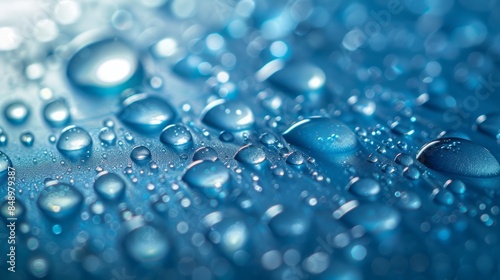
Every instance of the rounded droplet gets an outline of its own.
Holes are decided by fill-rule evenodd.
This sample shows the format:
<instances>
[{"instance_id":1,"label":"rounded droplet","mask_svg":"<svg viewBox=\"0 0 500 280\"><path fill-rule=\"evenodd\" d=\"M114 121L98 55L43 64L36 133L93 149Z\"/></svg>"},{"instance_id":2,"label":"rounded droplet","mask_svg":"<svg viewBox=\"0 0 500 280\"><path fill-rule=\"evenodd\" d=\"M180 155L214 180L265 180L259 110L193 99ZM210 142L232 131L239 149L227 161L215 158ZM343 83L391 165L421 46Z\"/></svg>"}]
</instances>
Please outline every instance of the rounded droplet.
<instances>
[{"instance_id":1,"label":"rounded droplet","mask_svg":"<svg viewBox=\"0 0 500 280\"><path fill-rule=\"evenodd\" d=\"M39 195L37 203L43 213L50 218L60 220L67 218L77 213L81 208L83 201L83 197L80 192L70 185L55 181L53 181L45 187Z\"/></svg>"},{"instance_id":2,"label":"rounded droplet","mask_svg":"<svg viewBox=\"0 0 500 280\"><path fill-rule=\"evenodd\" d=\"M105 171L100 173L94 183L94 188L97 194L103 198L107 200L114 200L118 199L122 197L125 191L125 186L126 186L124 181L121 177L114 173L109 173Z\"/></svg>"},{"instance_id":3,"label":"rounded droplet","mask_svg":"<svg viewBox=\"0 0 500 280\"><path fill-rule=\"evenodd\" d=\"M173 146L178 146L185 145L191 142L192 140L192 136L185 126L181 125L174 124L167 126L162 132L160 136L160 140L163 144Z\"/></svg>"},{"instance_id":4,"label":"rounded droplet","mask_svg":"<svg viewBox=\"0 0 500 280\"><path fill-rule=\"evenodd\" d=\"M476 123L478 130L485 134L490 136L498 140L500 140L500 113L491 113L493 114L482 115L477 118Z\"/></svg>"},{"instance_id":5,"label":"rounded droplet","mask_svg":"<svg viewBox=\"0 0 500 280\"><path fill-rule=\"evenodd\" d=\"M36 278L41 279L45 277L46 277L49 272L50 268L50 264L48 260L46 258L42 257L32 257L28 262L28 269L31 275L32 275Z\"/></svg>"},{"instance_id":6,"label":"rounded droplet","mask_svg":"<svg viewBox=\"0 0 500 280\"><path fill-rule=\"evenodd\" d=\"M238 150L234 157L237 161L239 161L243 163L254 165L261 163L266 159L266 155L262 149L250 144L245 146L244 146Z\"/></svg>"},{"instance_id":7,"label":"rounded droplet","mask_svg":"<svg viewBox=\"0 0 500 280\"><path fill-rule=\"evenodd\" d=\"M486 177L495 176L500 173L500 165L493 155L485 148L473 142L464 139L456 138L443 138L431 142L423 146L419 151L417 155L417 159L426 166L437 171L463 176L476 177Z\"/></svg>"},{"instance_id":8,"label":"rounded droplet","mask_svg":"<svg viewBox=\"0 0 500 280\"><path fill-rule=\"evenodd\" d=\"M373 233L378 233L395 229L399 225L401 218L400 213L395 209L391 207L381 204L377 203L370 203L366 204L362 204L349 210L346 214L343 215L342 219L353 226L359 225L363 227L366 231Z\"/></svg>"},{"instance_id":9,"label":"rounded droplet","mask_svg":"<svg viewBox=\"0 0 500 280\"><path fill-rule=\"evenodd\" d=\"M64 155L71 158L76 157L80 157L89 152L92 146L92 139L87 131L80 127L72 125L67 127L62 130L62 133L57 142L57 149Z\"/></svg>"},{"instance_id":10,"label":"rounded droplet","mask_svg":"<svg viewBox=\"0 0 500 280\"><path fill-rule=\"evenodd\" d=\"M7 155L0 151L0 178L3 178L8 173L9 169L9 167L12 167L12 163L10 159Z\"/></svg>"},{"instance_id":11,"label":"rounded droplet","mask_svg":"<svg viewBox=\"0 0 500 280\"><path fill-rule=\"evenodd\" d=\"M442 205L452 205L454 202L454 198L453 194L449 191L445 189L440 189L442 190L439 190L433 194L434 198L434 200L438 203Z\"/></svg>"},{"instance_id":12,"label":"rounded droplet","mask_svg":"<svg viewBox=\"0 0 500 280\"><path fill-rule=\"evenodd\" d=\"M139 165L143 165L151 161L151 152L147 147L143 146L136 146L132 151L130 155L130 157L135 163Z\"/></svg>"},{"instance_id":13,"label":"rounded droplet","mask_svg":"<svg viewBox=\"0 0 500 280\"><path fill-rule=\"evenodd\" d=\"M197 149L193 156L193 161L204 160L216 161L218 158L218 154L213 148L209 147L204 147Z\"/></svg>"},{"instance_id":14,"label":"rounded droplet","mask_svg":"<svg viewBox=\"0 0 500 280\"><path fill-rule=\"evenodd\" d=\"M185 173L182 178L187 184L201 191L209 197L216 197L220 193L225 190L228 186L230 181L230 175L228 169L221 163L217 161L196 161L191 164L187 169Z\"/></svg>"},{"instance_id":15,"label":"rounded droplet","mask_svg":"<svg viewBox=\"0 0 500 280\"><path fill-rule=\"evenodd\" d=\"M67 75L70 82L76 87L80 88L83 92L100 95L110 95L117 94L128 88L138 85L141 81L142 77L142 67L138 56L135 50L119 39L112 38L90 43L80 48L71 58L67 67Z\"/></svg>"},{"instance_id":16,"label":"rounded droplet","mask_svg":"<svg viewBox=\"0 0 500 280\"><path fill-rule=\"evenodd\" d=\"M190 55L176 62L172 69L175 73L183 77L188 78L198 78L204 76L209 73L206 68L210 67L209 63L205 63L201 57L193 55Z\"/></svg>"},{"instance_id":17,"label":"rounded droplet","mask_svg":"<svg viewBox=\"0 0 500 280\"><path fill-rule=\"evenodd\" d=\"M102 143L108 145L113 145L116 143L116 139L117 137L113 129L108 127L104 127L100 130L99 134L99 138Z\"/></svg>"},{"instance_id":18,"label":"rounded droplet","mask_svg":"<svg viewBox=\"0 0 500 280\"><path fill-rule=\"evenodd\" d=\"M9 200L8 196L1 204L0 207L0 214L2 218L4 221L8 221L9 218L15 218L18 220L20 220L25 216L26 212L26 208L23 203L19 200L18 199L14 200L14 199Z\"/></svg>"},{"instance_id":19,"label":"rounded droplet","mask_svg":"<svg viewBox=\"0 0 500 280\"><path fill-rule=\"evenodd\" d=\"M456 194L461 194L465 193L466 189L466 185L460 180L447 180L444 185L444 189L445 188Z\"/></svg>"},{"instance_id":20,"label":"rounded droplet","mask_svg":"<svg viewBox=\"0 0 500 280\"><path fill-rule=\"evenodd\" d=\"M322 157L326 157L334 155L343 154L354 151L357 146L357 142L355 134L342 122L329 118L317 117L319 118L311 118L303 120L293 125L284 132L283 135L284 139L290 144L296 146L309 153Z\"/></svg>"},{"instance_id":21,"label":"rounded droplet","mask_svg":"<svg viewBox=\"0 0 500 280\"><path fill-rule=\"evenodd\" d=\"M362 178L356 177L350 181L346 188L352 193L357 196L367 198L377 196L380 192L381 188L379 184L376 180L369 178Z\"/></svg>"},{"instance_id":22,"label":"rounded droplet","mask_svg":"<svg viewBox=\"0 0 500 280\"><path fill-rule=\"evenodd\" d=\"M26 133L22 133L20 137L20 140L23 145L27 147L31 147L34 144L35 138L33 134L29 132L24 132Z\"/></svg>"},{"instance_id":23,"label":"rounded droplet","mask_svg":"<svg viewBox=\"0 0 500 280\"><path fill-rule=\"evenodd\" d=\"M243 265L248 261L250 248L249 246L250 242L250 231L244 222L236 218L224 218L220 221L210 226L210 230L208 233L208 237L213 244L227 257L236 264Z\"/></svg>"},{"instance_id":24,"label":"rounded droplet","mask_svg":"<svg viewBox=\"0 0 500 280\"><path fill-rule=\"evenodd\" d=\"M295 63L289 64L274 73L269 77L269 81L276 86L293 93L298 94L323 90L326 80L326 76L322 69L310 63L304 62L299 62Z\"/></svg>"},{"instance_id":25,"label":"rounded droplet","mask_svg":"<svg viewBox=\"0 0 500 280\"><path fill-rule=\"evenodd\" d=\"M422 204L420 197L415 193L413 192L404 192L400 194L399 199L396 204L399 208L407 210L415 210L420 208Z\"/></svg>"},{"instance_id":26,"label":"rounded droplet","mask_svg":"<svg viewBox=\"0 0 500 280\"><path fill-rule=\"evenodd\" d=\"M204 110L204 114L201 121L210 126L221 130L238 131L249 129L254 125L255 121L254 115L251 109L247 105L240 101L230 100L232 101L216 100L208 105Z\"/></svg>"},{"instance_id":27,"label":"rounded droplet","mask_svg":"<svg viewBox=\"0 0 500 280\"><path fill-rule=\"evenodd\" d=\"M65 99L58 99L46 104L43 111L44 120L52 127L59 127L64 126L68 124L71 118L70 112L67 104Z\"/></svg>"},{"instance_id":28,"label":"rounded droplet","mask_svg":"<svg viewBox=\"0 0 500 280\"><path fill-rule=\"evenodd\" d=\"M412 166L405 167L403 171L403 175L407 178L411 180L417 180L420 178L421 174L418 168L412 165Z\"/></svg>"},{"instance_id":29,"label":"rounded droplet","mask_svg":"<svg viewBox=\"0 0 500 280\"><path fill-rule=\"evenodd\" d=\"M137 228L128 233L124 238L123 243L127 256L136 262L146 266L152 266L160 264L167 258L171 250L171 244L163 232L149 225L145 225Z\"/></svg>"},{"instance_id":30,"label":"rounded droplet","mask_svg":"<svg viewBox=\"0 0 500 280\"><path fill-rule=\"evenodd\" d=\"M124 101L122 110L118 113L118 117L122 122L138 132L147 133L153 133L161 131L165 126L171 123L174 119L175 113L171 106L167 102L160 98L155 96L149 96L145 94L137 94L129 97Z\"/></svg>"},{"instance_id":31,"label":"rounded droplet","mask_svg":"<svg viewBox=\"0 0 500 280\"><path fill-rule=\"evenodd\" d=\"M286 161L287 163L293 165L298 166L302 165L305 161L305 160L301 153L297 152L293 152L287 156Z\"/></svg>"},{"instance_id":32,"label":"rounded droplet","mask_svg":"<svg viewBox=\"0 0 500 280\"><path fill-rule=\"evenodd\" d=\"M396 163L403 166L410 166L414 162L413 158L409 155L404 153L400 153L395 157L394 162Z\"/></svg>"},{"instance_id":33,"label":"rounded droplet","mask_svg":"<svg viewBox=\"0 0 500 280\"><path fill-rule=\"evenodd\" d=\"M12 124L19 125L19 124L23 124L27 119L30 113L29 107L23 102L21 101L15 101L10 103L5 107L4 111L4 115L7 120L8 121Z\"/></svg>"},{"instance_id":34,"label":"rounded droplet","mask_svg":"<svg viewBox=\"0 0 500 280\"><path fill-rule=\"evenodd\" d=\"M308 212L304 211L294 208L286 208L286 209L272 217L269 222L269 226L275 235L279 237L288 237L293 238L305 235L309 230L311 226L311 218Z\"/></svg>"}]
</instances>

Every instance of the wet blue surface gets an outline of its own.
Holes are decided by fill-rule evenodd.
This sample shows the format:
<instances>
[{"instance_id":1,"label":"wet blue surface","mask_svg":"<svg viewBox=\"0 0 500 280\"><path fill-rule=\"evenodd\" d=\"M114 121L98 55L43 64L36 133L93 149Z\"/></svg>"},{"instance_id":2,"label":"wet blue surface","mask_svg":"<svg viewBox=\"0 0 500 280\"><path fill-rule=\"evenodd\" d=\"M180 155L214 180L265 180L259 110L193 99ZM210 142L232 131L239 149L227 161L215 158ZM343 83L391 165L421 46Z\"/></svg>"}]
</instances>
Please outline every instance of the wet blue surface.
<instances>
[{"instance_id":1,"label":"wet blue surface","mask_svg":"<svg viewBox=\"0 0 500 280\"><path fill-rule=\"evenodd\" d=\"M500 106L498 62L500 58L500 2L492 0L399 1L255 0L160 0L80 2L69 0L27 4L25 8L0 8L0 218L0 279L206 280L257 279L500 279ZM9 239L15 235L15 273L9 270ZM5 226L15 221L15 231Z\"/></svg>"}]
</instances>

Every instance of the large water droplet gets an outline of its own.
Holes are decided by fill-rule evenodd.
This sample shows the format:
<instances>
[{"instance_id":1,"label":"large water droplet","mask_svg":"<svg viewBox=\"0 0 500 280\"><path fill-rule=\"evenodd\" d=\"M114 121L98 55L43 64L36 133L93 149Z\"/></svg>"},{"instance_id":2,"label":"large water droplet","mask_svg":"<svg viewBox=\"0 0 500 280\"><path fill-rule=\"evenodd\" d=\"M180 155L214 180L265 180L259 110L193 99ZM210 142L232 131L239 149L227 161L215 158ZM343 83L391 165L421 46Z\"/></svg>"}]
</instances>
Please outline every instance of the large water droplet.
<instances>
[{"instance_id":1,"label":"large water droplet","mask_svg":"<svg viewBox=\"0 0 500 280\"><path fill-rule=\"evenodd\" d=\"M59 220L64 219L78 212L82 205L83 197L80 192L70 185L56 181L52 181L43 189L38 198L38 205L44 214L50 218Z\"/></svg>"},{"instance_id":2,"label":"large water droplet","mask_svg":"<svg viewBox=\"0 0 500 280\"><path fill-rule=\"evenodd\" d=\"M99 174L97 179L96 179L94 184L94 188L97 194L98 194L103 198L107 200L115 200L120 198L124 194L125 188L125 182L121 177L114 173L109 173L105 171Z\"/></svg>"},{"instance_id":3,"label":"large water droplet","mask_svg":"<svg viewBox=\"0 0 500 280\"><path fill-rule=\"evenodd\" d=\"M153 266L159 264L167 258L171 250L171 245L164 233L149 225L145 225L135 229L128 233L124 238L124 247L127 254L131 259L138 263L148 266Z\"/></svg>"},{"instance_id":4,"label":"large water droplet","mask_svg":"<svg viewBox=\"0 0 500 280\"><path fill-rule=\"evenodd\" d=\"M191 142L192 140L192 136L185 126L181 125L174 124L166 127L162 132L160 136L160 141L164 144L174 146L179 146L187 144Z\"/></svg>"},{"instance_id":5,"label":"large water droplet","mask_svg":"<svg viewBox=\"0 0 500 280\"><path fill-rule=\"evenodd\" d=\"M11 124L15 124L16 125L24 123L28 117L30 113L30 111L28 107L24 102L20 101L15 101L8 104L5 108L4 113L5 117Z\"/></svg>"},{"instance_id":6,"label":"large water droplet","mask_svg":"<svg viewBox=\"0 0 500 280\"><path fill-rule=\"evenodd\" d=\"M266 155L262 149L250 144L245 146L244 146L238 150L234 157L237 160L243 163L255 165L261 163L266 159Z\"/></svg>"},{"instance_id":7,"label":"large water droplet","mask_svg":"<svg viewBox=\"0 0 500 280\"><path fill-rule=\"evenodd\" d=\"M71 118L69 109L65 99L58 99L46 104L43 110L43 115L45 120L50 126L55 127L59 127L64 126L68 124Z\"/></svg>"},{"instance_id":8,"label":"large water droplet","mask_svg":"<svg viewBox=\"0 0 500 280\"><path fill-rule=\"evenodd\" d=\"M270 82L279 87L289 92L297 94L319 91L323 90L326 80L325 72L319 68L310 63L304 62L299 62L290 64L272 74L269 78Z\"/></svg>"},{"instance_id":9,"label":"large water droplet","mask_svg":"<svg viewBox=\"0 0 500 280\"><path fill-rule=\"evenodd\" d=\"M216 197L228 187L230 180L230 175L228 169L221 163L217 161L196 161L191 164L187 169L185 173L182 178L187 184L201 191L209 197Z\"/></svg>"},{"instance_id":10,"label":"large water droplet","mask_svg":"<svg viewBox=\"0 0 500 280\"><path fill-rule=\"evenodd\" d=\"M128 88L132 87L140 83L142 78L142 67L138 56L132 48L119 39L107 39L90 43L80 48L69 61L67 69L67 76L72 84L87 93L102 95L117 94Z\"/></svg>"},{"instance_id":11,"label":"large water droplet","mask_svg":"<svg viewBox=\"0 0 500 280\"><path fill-rule=\"evenodd\" d=\"M500 165L493 155L485 148L473 142L464 139L454 138L443 138L424 145L417 154L417 159L428 167L437 171L463 176L478 177L486 177L495 176L500 173Z\"/></svg>"},{"instance_id":12,"label":"large water droplet","mask_svg":"<svg viewBox=\"0 0 500 280\"><path fill-rule=\"evenodd\" d=\"M67 127L62 130L62 133L58 140L57 145L57 149L64 155L71 158L76 158L81 157L85 154L89 152L92 146L92 140L88 132L82 128L73 125Z\"/></svg>"},{"instance_id":13,"label":"large water droplet","mask_svg":"<svg viewBox=\"0 0 500 280\"><path fill-rule=\"evenodd\" d=\"M342 219L353 226L360 225L368 232L377 233L395 229L399 225L401 218L399 212L393 208L382 204L376 203L369 203L356 206L348 210L342 217ZM352 202L352 201L345 204L344 206Z\"/></svg>"},{"instance_id":14,"label":"large water droplet","mask_svg":"<svg viewBox=\"0 0 500 280\"><path fill-rule=\"evenodd\" d=\"M153 133L158 132L173 121L175 113L171 106L167 102L160 98L155 96L149 96L145 94L137 94L129 97L125 100L123 109L118 113L118 117L122 122L138 132L147 133Z\"/></svg>"},{"instance_id":15,"label":"large water droplet","mask_svg":"<svg viewBox=\"0 0 500 280\"><path fill-rule=\"evenodd\" d=\"M253 126L255 121L253 112L248 106L240 101L232 101L216 100L208 105L204 110L204 115L201 121L210 126L222 130L237 131L249 129Z\"/></svg>"},{"instance_id":16,"label":"large water droplet","mask_svg":"<svg viewBox=\"0 0 500 280\"><path fill-rule=\"evenodd\" d=\"M344 123L330 118L319 117L315 117L300 121L292 126L283 133L284 139L290 144L298 147L307 152L320 157L326 157L351 152L356 149L357 143L356 136Z\"/></svg>"}]
</instances>

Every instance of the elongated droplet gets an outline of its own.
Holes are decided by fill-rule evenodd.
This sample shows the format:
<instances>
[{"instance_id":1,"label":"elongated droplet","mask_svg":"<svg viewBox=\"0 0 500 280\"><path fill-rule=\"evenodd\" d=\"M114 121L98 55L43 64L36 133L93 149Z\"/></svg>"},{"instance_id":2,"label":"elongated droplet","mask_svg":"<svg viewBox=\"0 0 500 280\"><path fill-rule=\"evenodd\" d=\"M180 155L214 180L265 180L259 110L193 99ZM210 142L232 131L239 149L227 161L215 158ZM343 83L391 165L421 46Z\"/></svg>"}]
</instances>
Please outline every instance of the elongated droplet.
<instances>
[{"instance_id":1,"label":"elongated droplet","mask_svg":"<svg viewBox=\"0 0 500 280\"><path fill-rule=\"evenodd\" d=\"M191 142L192 141L192 137L191 133L187 130L187 128L182 125L173 124L166 127L162 132L160 136L160 141L164 144L172 146L178 146L185 145Z\"/></svg>"},{"instance_id":2,"label":"elongated droplet","mask_svg":"<svg viewBox=\"0 0 500 280\"><path fill-rule=\"evenodd\" d=\"M352 193L357 196L362 197L373 197L379 194L381 189L380 185L379 184L376 180L369 178L363 178L355 177L355 178L351 180L346 188Z\"/></svg>"},{"instance_id":3,"label":"elongated droplet","mask_svg":"<svg viewBox=\"0 0 500 280\"><path fill-rule=\"evenodd\" d=\"M317 156L323 157L347 153L354 151L357 146L357 142L355 134L342 122L330 118L318 117L303 120L293 125L283 133L284 139L290 144L298 147L307 152Z\"/></svg>"},{"instance_id":4,"label":"elongated droplet","mask_svg":"<svg viewBox=\"0 0 500 280\"><path fill-rule=\"evenodd\" d=\"M88 132L82 128L73 125L67 127L62 130L62 133L58 140L57 145L57 149L64 155L71 158L82 157L91 150L92 144L92 140Z\"/></svg>"},{"instance_id":5,"label":"elongated droplet","mask_svg":"<svg viewBox=\"0 0 500 280\"><path fill-rule=\"evenodd\" d=\"M230 175L228 169L221 163L217 161L196 161L191 164L187 169L185 173L182 178L187 184L201 191L209 197L216 197L220 193L224 191L228 187L230 179Z\"/></svg>"},{"instance_id":6,"label":"elongated droplet","mask_svg":"<svg viewBox=\"0 0 500 280\"><path fill-rule=\"evenodd\" d=\"M160 98L155 96L149 96L145 94L137 94L131 96L125 100L123 109L118 113L118 117L122 122L138 132L150 134L161 131L164 127L172 122L175 117L175 113L171 106L167 102Z\"/></svg>"},{"instance_id":7,"label":"elongated droplet","mask_svg":"<svg viewBox=\"0 0 500 280\"><path fill-rule=\"evenodd\" d=\"M490 136L498 140L500 140L500 113L494 113L492 114L482 115L477 118L476 122L478 130L485 134Z\"/></svg>"},{"instance_id":8,"label":"elongated droplet","mask_svg":"<svg viewBox=\"0 0 500 280\"><path fill-rule=\"evenodd\" d=\"M210 126L221 130L238 131L249 129L254 125L255 121L254 115L250 107L240 101L232 101L216 100L208 105L204 110L204 115L201 121Z\"/></svg>"},{"instance_id":9,"label":"elongated droplet","mask_svg":"<svg viewBox=\"0 0 500 280\"><path fill-rule=\"evenodd\" d=\"M269 81L273 84L283 89L296 94L319 91L323 90L326 80L325 73L319 67L307 62L298 62L289 64L274 73L269 77Z\"/></svg>"},{"instance_id":10,"label":"elongated droplet","mask_svg":"<svg viewBox=\"0 0 500 280\"><path fill-rule=\"evenodd\" d=\"M399 224L401 219L400 213L393 208L382 204L376 203L369 203L367 204L363 204L353 208L344 215L342 219L353 226L359 225L369 232L376 233L392 230L396 228Z\"/></svg>"},{"instance_id":11,"label":"elongated droplet","mask_svg":"<svg viewBox=\"0 0 500 280\"><path fill-rule=\"evenodd\" d=\"M122 41L118 39L106 39L104 40L90 43L82 47L73 55L68 64L67 71L67 75L69 80L74 86L79 88L84 92L99 95L112 95L117 94L128 88L138 85L141 81L142 77L142 67L138 56L132 48Z\"/></svg>"},{"instance_id":12,"label":"elongated droplet","mask_svg":"<svg viewBox=\"0 0 500 280\"><path fill-rule=\"evenodd\" d=\"M244 146L238 150L234 157L237 160L243 163L255 165L261 163L266 159L266 155L262 149L250 144L245 146Z\"/></svg>"},{"instance_id":13,"label":"elongated droplet","mask_svg":"<svg viewBox=\"0 0 500 280\"><path fill-rule=\"evenodd\" d=\"M417 155L417 159L426 166L437 171L463 176L476 177L486 177L495 176L500 173L500 165L493 155L485 148L473 142L464 139L456 138L444 138L436 140L424 145L419 151Z\"/></svg>"},{"instance_id":14,"label":"elongated droplet","mask_svg":"<svg viewBox=\"0 0 500 280\"><path fill-rule=\"evenodd\" d=\"M77 213L81 207L83 202L83 197L80 192L70 185L63 183L53 181L44 188L40 194L37 201L38 205L44 214L50 218L60 220L67 218Z\"/></svg>"},{"instance_id":15,"label":"elongated droplet","mask_svg":"<svg viewBox=\"0 0 500 280\"><path fill-rule=\"evenodd\" d=\"M114 200L118 199L124 195L125 189L125 182L121 177L114 173L109 173L103 170L98 176L94 183L94 188L97 194L103 198L107 200Z\"/></svg>"}]
</instances>

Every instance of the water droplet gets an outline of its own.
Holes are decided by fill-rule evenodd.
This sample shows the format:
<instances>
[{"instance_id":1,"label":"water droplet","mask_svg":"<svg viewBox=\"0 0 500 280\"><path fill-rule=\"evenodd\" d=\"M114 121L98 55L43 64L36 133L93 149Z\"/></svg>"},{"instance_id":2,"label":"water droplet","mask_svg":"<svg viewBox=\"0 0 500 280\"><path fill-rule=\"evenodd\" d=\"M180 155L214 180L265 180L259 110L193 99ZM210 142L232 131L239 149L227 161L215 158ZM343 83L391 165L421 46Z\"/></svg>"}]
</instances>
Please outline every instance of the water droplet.
<instances>
[{"instance_id":1,"label":"water droplet","mask_svg":"<svg viewBox=\"0 0 500 280\"><path fill-rule=\"evenodd\" d=\"M20 101L15 101L10 103L5 107L4 112L5 117L11 124L20 125L18 124L23 124L27 119L30 113L30 111L28 107L24 102Z\"/></svg>"},{"instance_id":2,"label":"water droplet","mask_svg":"<svg viewBox=\"0 0 500 280\"><path fill-rule=\"evenodd\" d=\"M153 133L158 132L173 121L175 113L171 106L167 102L160 98L155 96L149 96L145 94L138 94L128 97L124 102L124 107L118 114L118 118L125 124L137 131L144 133Z\"/></svg>"},{"instance_id":3,"label":"water droplet","mask_svg":"<svg viewBox=\"0 0 500 280\"><path fill-rule=\"evenodd\" d=\"M255 121L253 112L248 106L240 101L232 101L216 100L208 105L204 110L204 115L201 121L210 126L221 130L238 131L249 129L253 126Z\"/></svg>"},{"instance_id":4,"label":"water droplet","mask_svg":"<svg viewBox=\"0 0 500 280\"><path fill-rule=\"evenodd\" d=\"M435 189L437 190L433 193L434 199L434 200L440 204L445 205L452 205L454 202L454 198L453 194L449 191L445 189L439 190Z\"/></svg>"},{"instance_id":5,"label":"water droplet","mask_svg":"<svg viewBox=\"0 0 500 280\"><path fill-rule=\"evenodd\" d=\"M369 204L364 204L354 207L342 216L342 219L353 226L357 225L361 225L366 231L373 233L377 233L392 230L396 228L399 224L401 219L400 213L393 208L382 204L374 203L367 203Z\"/></svg>"},{"instance_id":6,"label":"water droplet","mask_svg":"<svg viewBox=\"0 0 500 280\"><path fill-rule=\"evenodd\" d=\"M163 232L149 225L145 225L137 228L128 233L124 238L123 242L126 253L134 262L140 263L146 266L153 266L161 264L168 256L171 250L171 244Z\"/></svg>"},{"instance_id":7,"label":"water droplet","mask_svg":"<svg viewBox=\"0 0 500 280\"><path fill-rule=\"evenodd\" d=\"M131 151L130 157L135 163L139 165L143 165L147 163L151 160L151 152L147 147L143 146L138 146L134 148L133 147L132 153Z\"/></svg>"},{"instance_id":8,"label":"water droplet","mask_svg":"<svg viewBox=\"0 0 500 280\"><path fill-rule=\"evenodd\" d=\"M33 134L29 132L24 132L26 133L22 133L20 137L20 140L23 145L27 147L31 147L34 144L35 138Z\"/></svg>"},{"instance_id":9,"label":"water droplet","mask_svg":"<svg viewBox=\"0 0 500 280\"><path fill-rule=\"evenodd\" d=\"M311 63L303 62L298 62L296 63L289 64L274 73L269 77L269 81L273 84L289 92L297 94L320 91L323 90L326 80L325 72Z\"/></svg>"},{"instance_id":10,"label":"water droplet","mask_svg":"<svg viewBox=\"0 0 500 280\"><path fill-rule=\"evenodd\" d=\"M409 155L404 153L400 153L395 157L394 162L396 163L403 166L410 166L414 162L413 158Z\"/></svg>"},{"instance_id":11,"label":"water droplet","mask_svg":"<svg viewBox=\"0 0 500 280\"><path fill-rule=\"evenodd\" d=\"M180 60L173 66L172 70L177 74L183 77L188 78L197 78L202 77L207 75L211 71L207 71L211 66L207 63L202 61L204 60L198 56L191 55Z\"/></svg>"},{"instance_id":12,"label":"water droplet","mask_svg":"<svg viewBox=\"0 0 500 280\"><path fill-rule=\"evenodd\" d=\"M142 67L138 56L132 48L119 39L113 38L89 43L82 47L73 55L68 64L67 73L69 80L75 87L80 88L82 92L100 95L109 95L117 94L128 88L132 87L140 83L142 78Z\"/></svg>"},{"instance_id":13,"label":"water droplet","mask_svg":"<svg viewBox=\"0 0 500 280\"><path fill-rule=\"evenodd\" d=\"M342 122L329 118L317 117L319 118L311 118L300 121L289 128L283 133L283 136L286 141L292 145L296 146L313 155L326 157L351 152L357 148L357 142L355 134Z\"/></svg>"},{"instance_id":14,"label":"water droplet","mask_svg":"<svg viewBox=\"0 0 500 280\"><path fill-rule=\"evenodd\" d=\"M346 188L352 193L357 196L361 197L365 197L365 198L377 196L380 192L381 188L379 184L376 180L369 178L364 178L354 177L349 183Z\"/></svg>"},{"instance_id":15,"label":"water droplet","mask_svg":"<svg viewBox=\"0 0 500 280\"><path fill-rule=\"evenodd\" d=\"M289 154L286 159L286 162L289 164L298 166L303 164L305 160L301 153L297 152L292 152L294 153Z\"/></svg>"},{"instance_id":16,"label":"water droplet","mask_svg":"<svg viewBox=\"0 0 500 280\"><path fill-rule=\"evenodd\" d=\"M300 236L304 236L309 230L311 226L311 218L309 212L294 208L285 208L285 209L272 217L269 222L269 226L275 235L279 237L286 238L296 238Z\"/></svg>"},{"instance_id":17,"label":"water droplet","mask_svg":"<svg viewBox=\"0 0 500 280\"><path fill-rule=\"evenodd\" d=\"M49 272L50 265L47 259L46 259L42 257L35 257L31 259L30 259L28 263L29 272L35 277L38 278L44 278Z\"/></svg>"},{"instance_id":18,"label":"water droplet","mask_svg":"<svg viewBox=\"0 0 500 280\"><path fill-rule=\"evenodd\" d=\"M83 201L83 197L80 192L70 185L51 180L41 192L37 200L38 205L44 214L50 218L58 220L64 219L73 215L78 212L82 205Z\"/></svg>"},{"instance_id":19,"label":"water droplet","mask_svg":"<svg viewBox=\"0 0 500 280\"><path fill-rule=\"evenodd\" d=\"M417 154L417 159L428 167L437 171L463 176L478 177L488 177L500 174L500 165L493 155L485 148L473 142L464 139L456 138L443 138L431 142L423 146Z\"/></svg>"},{"instance_id":20,"label":"water droplet","mask_svg":"<svg viewBox=\"0 0 500 280\"><path fill-rule=\"evenodd\" d=\"M67 127L63 129L61 134L57 143L57 149L64 155L68 157L73 158L81 157L90 151L92 144L92 140L88 132L82 128L73 125Z\"/></svg>"},{"instance_id":21,"label":"water droplet","mask_svg":"<svg viewBox=\"0 0 500 280\"><path fill-rule=\"evenodd\" d=\"M181 125L174 124L167 126L162 132L160 136L160 141L164 144L174 146L179 146L187 144L191 142L192 140L192 136L185 126Z\"/></svg>"},{"instance_id":22,"label":"water droplet","mask_svg":"<svg viewBox=\"0 0 500 280\"><path fill-rule=\"evenodd\" d=\"M98 176L94 183L94 188L97 194L103 198L107 200L114 200L118 199L124 195L125 189L125 182L121 177L114 173L109 173L103 170Z\"/></svg>"},{"instance_id":23,"label":"water droplet","mask_svg":"<svg viewBox=\"0 0 500 280\"><path fill-rule=\"evenodd\" d=\"M466 186L462 181L458 180L447 180L444 185L443 187L451 191L456 194L461 194L465 193L466 189Z\"/></svg>"},{"instance_id":24,"label":"water droplet","mask_svg":"<svg viewBox=\"0 0 500 280\"><path fill-rule=\"evenodd\" d=\"M398 200L396 204L399 208L407 210L415 210L420 208L422 203L420 198L416 193L412 192L405 192L401 193Z\"/></svg>"},{"instance_id":25,"label":"water droplet","mask_svg":"<svg viewBox=\"0 0 500 280\"><path fill-rule=\"evenodd\" d=\"M230 180L230 175L228 169L218 161L196 161L191 164L187 169L185 173L182 178L187 184L201 191L209 197L216 197L228 187Z\"/></svg>"},{"instance_id":26,"label":"water droplet","mask_svg":"<svg viewBox=\"0 0 500 280\"><path fill-rule=\"evenodd\" d=\"M261 163L266 159L266 155L262 149L250 144L240 148L235 155L234 158L239 161L243 163L254 165Z\"/></svg>"},{"instance_id":27,"label":"water droplet","mask_svg":"<svg viewBox=\"0 0 500 280\"><path fill-rule=\"evenodd\" d=\"M218 155L216 151L213 148L209 147L203 147L196 150L196 151L193 156L193 161L204 160L216 161L218 159Z\"/></svg>"},{"instance_id":28,"label":"water droplet","mask_svg":"<svg viewBox=\"0 0 500 280\"><path fill-rule=\"evenodd\" d=\"M1 178L8 174L6 173L9 171L9 167L12 167L12 163L10 159L7 155L0 151L0 178Z\"/></svg>"},{"instance_id":29,"label":"water droplet","mask_svg":"<svg viewBox=\"0 0 500 280\"><path fill-rule=\"evenodd\" d=\"M43 115L45 120L50 126L55 127L59 127L64 126L68 124L71 118L69 109L65 99L58 99L46 104L43 110Z\"/></svg>"},{"instance_id":30,"label":"water droplet","mask_svg":"<svg viewBox=\"0 0 500 280\"><path fill-rule=\"evenodd\" d=\"M248 261L250 248L249 249L250 239L250 233L248 228L244 222L236 218L228 217L222 218L222 220L211 225L208 233L208 237L213 244L216 245L219 250L237 265L243 265Z\"/></svg>"},{"instance_id":31,"label":"water droplet","mask_svg":"<svg viewBox=\"0 0 500 280\"><path fill-rule=\"evenodd\" d=\"M101 142L107 145L113 145L116 143L116 139L117 137L113 129L108 127L105 127L101 129L99 133L99 138Z\"/></svg>"},{"instance_id":32,"label":"water droplet","mask_svg":"<svg viewBox=\"0 0 500 280\"><path fill-rule=\"evenodd\" d=\"M493 114L482 115L477 118L476 122L478 130L498 140L500 140L500 113L491 113Z\"/></svg>"},{"instance_id":33,"label":"water droplet","mask_svg":"<svg viewBox=\"0 0 500 280\"><path fill-rule=\"evenodd\" d=\"M418 168L414 166L407 166L409 167L405 167L403 171L403 175L407 178L413 180L417 180L420 178L421 174Z\"/></svg>"}]
</instances>

